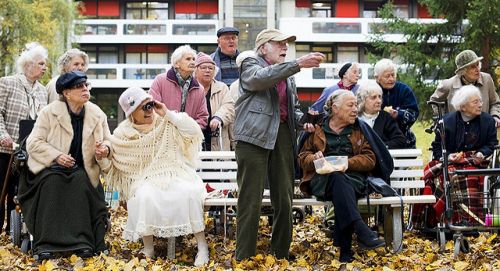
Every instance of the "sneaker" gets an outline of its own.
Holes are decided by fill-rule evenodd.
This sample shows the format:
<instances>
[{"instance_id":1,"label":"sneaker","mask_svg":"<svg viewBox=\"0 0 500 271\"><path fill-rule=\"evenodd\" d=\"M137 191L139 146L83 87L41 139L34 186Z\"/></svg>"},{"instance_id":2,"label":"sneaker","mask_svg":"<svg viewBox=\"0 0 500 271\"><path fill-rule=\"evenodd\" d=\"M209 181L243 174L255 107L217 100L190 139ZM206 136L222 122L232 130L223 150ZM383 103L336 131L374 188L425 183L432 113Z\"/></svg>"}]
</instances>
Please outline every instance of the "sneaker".
<instances>
[{"instance_id":1,"label":"sneaker","mask_svg":"<svg viewBox=\"0 0 500 271\"><path fill-rule=\"evenodd\" d=\"M363 240L359 239L358 242L359 246L363 248L368 250L372 250L385 246L386 244L385 242L377 237L373 237L372 239L368 240Z\"/></svg>"}]
</instances>

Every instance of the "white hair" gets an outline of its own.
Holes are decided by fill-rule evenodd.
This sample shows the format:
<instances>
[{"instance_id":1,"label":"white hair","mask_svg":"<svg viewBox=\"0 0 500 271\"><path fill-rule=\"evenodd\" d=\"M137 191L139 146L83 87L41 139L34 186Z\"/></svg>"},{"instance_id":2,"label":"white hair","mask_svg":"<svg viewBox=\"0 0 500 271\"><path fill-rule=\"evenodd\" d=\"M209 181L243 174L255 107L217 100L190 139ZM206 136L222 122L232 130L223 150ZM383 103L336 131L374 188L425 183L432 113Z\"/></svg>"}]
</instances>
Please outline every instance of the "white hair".
<instances>
[{"instance_id":1,"label":"white hair","mask_svg":"<svg viewBox=\"0 0 500 271\"><path fill-rule=\"evenodd\" d=\"M58 60L58 70L59 74L62 74L66 72L70 65L71 61L74 57L79 56L83 59L84 63L84 71L86 71L88 67L89 59L88 55L84 52L76 48L74 48L66 51Z\"/></svg>"},{"instance_id":2,"label":"white hair","mask_svg":"<svg viewBox=\"0 0 500 271\"><path fill-rule=\"evenodd\" d=\"M347 78L353 70L355 68L357 68L359 71L359 63L355 62L351 62L351 65L344 74ZM346 63L342 63L337 66L335 71L335 75L339 77L339 73L343 66L350 62L344 62ZM341 80L344 78L340 78Z\"/></svg>"},{"instance_id":3,"label":"white hair","mask_svg":"<svg viewBox=\"0 0 500 271\"><path fill-rule=\"evenodd\" d=\"M358 90L356 91L356 95L358 111L358 115L362 115L364 111L364 105L367 97L369 97L371 93L375 92L378 94L382 95L382 89L380 85L375 81L367 81L359 86Z\"/></svg>"},{"instance_id":4,"label":"white hair","mask_svg":"<svg viewBox=\"0 0 500 271\"><path fill-rule=\"evenodd\" d=\"M328 117L332 117L333 115L333 111L332 107L334 104L338 107L340 107L343 101L344 97L345 96L350 94L350 95L354 97L354 95L351 91L342 89L338 89L333 92L327 99L323 108L325 112Z\"/></svg>"},{"instance_id":5,"label":"white hair","mask_svg":"<svg viewBox=\"0 0 500 271\"><path fill-rule=\"evenodd\" d=\"M189 53L192 53L196 58L197 53L195 50L190 47L190 45L184 45L179 47L172 53L171 60L171 64L173 65L177 62L181 60L183 56Z\"/></svg>"},{"instance_id":6,"label":"white hair","mask_svg":"<svg viewBox=\"0 0 500 271\"><path fill-rule=\"evenodd\" d=\"M465 85L467 86L463 86L455 92L450 102L453 107L456 111L461 111L461 106L466 104L468 103L470 98L476 95L480 97L482 102L481 94L478 88L473 85Z\"/></svg>"},{"instance_id":7,"label":"white hair","mask_svg":"<svg viewBox=\"0 0 500 271\"><path fill-rule=\"evenodd\" d=\"M268 53L272 53L274 49L269 42L267 42L265 43L259 47L255 49L255 52L256 56L261 57L265 56L264 55L261 50L262 46L266 46L265 47Z\"/></svg>"},{"instance_id":8,"label":"white hair","mask_svg":"<svg viewBox=\"0 0 500 271\"><path fill-rule=\"evenodd\" d=\"M32 42L27 44L26 44L24 49L21 54L18 58L16 62L16 64L17 72L22 73L26 73L26 66L34 64L36 60L39 56L43 57L44 61L48 56L48 50L43 46L37 42Z\"/></svg>"},{"instance_id":9,"label":"white hair","mask_svg":"<svg viewBox=\"0 0 500 271\"><path fill-rule=\"evenodd\" d=\"M469 65L467 66L466 66L456 71L456 74L460 76L462 76L466 74L467 68L467 67L471 66ZM479 62L479 68L481 71L482 66L482 62L481 61L477 61ZM473 62L471 65L474 64Z\"/></svg>"},{"instance_id":10,"label":"white hair","mask_svg":"<svg viewBox=\"0 0 500 271\"><path fill-rule=\"evenodd\" d=\"M374 71L374 75L377 76L381 76L385 71L389 69L393 69L395 73L396 77L397 75L397 67L392 60L385 58L380 60L375 64Z\"/></svg>"}]
</instances>

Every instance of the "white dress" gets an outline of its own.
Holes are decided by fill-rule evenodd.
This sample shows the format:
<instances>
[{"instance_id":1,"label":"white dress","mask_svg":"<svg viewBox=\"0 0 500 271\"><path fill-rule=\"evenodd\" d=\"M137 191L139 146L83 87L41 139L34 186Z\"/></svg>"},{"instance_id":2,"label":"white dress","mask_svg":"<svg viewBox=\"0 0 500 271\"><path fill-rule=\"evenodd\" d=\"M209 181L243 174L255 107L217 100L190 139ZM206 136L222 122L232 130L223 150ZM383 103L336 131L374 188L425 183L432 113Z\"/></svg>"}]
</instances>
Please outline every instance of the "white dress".
<instances>
[{"instance_id":1,"label":"white dress","mask_svg":"<svg viewBox=\"0 0 500 271\"><path fill-rule=\"evenodd\" d=\"M155 128L144 134L139 133L128 120L124 121L114 132L112 139L113 161L108 173L108 180L115 185L123 198L127 199L128 217L127 223L122 237L127 240L136 241L143 236L153 235L159 237L174 237L203 231L205 227L203 206L206 195L206 189L200 177L196 174L195 169L200 142L203 137L198 124L186 114L169 111L164 118L157 116Z\"/></svg>"}]
</instances>

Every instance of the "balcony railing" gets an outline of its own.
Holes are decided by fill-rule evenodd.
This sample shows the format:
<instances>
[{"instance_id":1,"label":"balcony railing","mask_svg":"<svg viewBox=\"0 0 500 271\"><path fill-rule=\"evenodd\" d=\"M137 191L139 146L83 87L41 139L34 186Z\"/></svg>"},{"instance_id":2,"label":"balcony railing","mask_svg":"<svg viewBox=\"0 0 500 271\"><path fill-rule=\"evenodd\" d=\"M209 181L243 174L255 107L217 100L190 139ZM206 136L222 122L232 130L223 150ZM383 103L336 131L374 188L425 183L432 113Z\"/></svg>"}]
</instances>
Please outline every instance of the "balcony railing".
<instances>
[{"instance_id":1,"label":"balcony railing","mask_svg":"<svg viewBox=\"0 0 500 271\"><path fill-rule=\"evenodd\" d=\"M75 36L75 42L80 43L101 43L105 44L128 43L211 43L216 43L216 31L218 28L218 20L139 20L89 19L77 22L84 30L82 35Z\"/></svg>"}]
</instances>

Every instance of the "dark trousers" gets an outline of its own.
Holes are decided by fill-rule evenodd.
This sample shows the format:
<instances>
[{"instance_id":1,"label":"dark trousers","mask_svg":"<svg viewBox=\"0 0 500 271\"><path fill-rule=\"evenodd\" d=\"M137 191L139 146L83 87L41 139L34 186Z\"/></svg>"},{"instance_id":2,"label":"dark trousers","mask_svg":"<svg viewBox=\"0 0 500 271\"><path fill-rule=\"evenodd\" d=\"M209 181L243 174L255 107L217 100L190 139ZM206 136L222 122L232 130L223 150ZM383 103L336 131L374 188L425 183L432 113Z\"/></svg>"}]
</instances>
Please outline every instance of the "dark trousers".
<instances>
[{"instance_id":1,"label":"dark trousers","mask_svg":"<svg viewBox=\"0 0 500 271\"><path fill-rule=\"evenodd\" d=\"M343 173L337 172L333 172L329 178L325 193L325 199L333 201L335 215L334 232L334 245L343 248L351 248L352 236L354 229L353 222L359 219L362 219L357 206L357 199L362 195L357 195L353 186Z\"/></svg>"},{"instance_id":2,"label":"dark trousers","mask_svg":"<svg viewBox=\"0 0 500 271\"><path fill-rule=\"evenodd\" d=\"M237 226L236 251L235 255L237 260L248 259L256 254L258 232L262 198L266 179L268 177L271 201L274 210L272 236L270 252L278 258L288 258L289 250L292 238L293 225L292 220L292 210L294 175L294 165L293 140L286 123L281 123L274 150L265 149L249 143L239 141L236 145L235 154L238 166L237 177L239 192L237 207L237 217L236 222Z\"/></svg>"},{"instance_id":3,"label":"dark trousers","mask_svg":"<svg viewBox=\"0 0 500 271\"><path fill-rule=\"evenodd\" d=\"M0 216L1 226L2 228L4 223L5 217L5 209L7 209L7 222L5 230L6 232L10 231L10 216L11 210L15 209L15 205L13 199L15 195L15 186L18 179L12 176L9 176L9 181L6 190L7 201L6 204L2 204L0 211ZM0 153L0 193L3 188L5 179L5 178L9 164L10 159L12 154ZM5 201L5 198L3 198L2 201Z\"/></svg>"}]
</instances>

